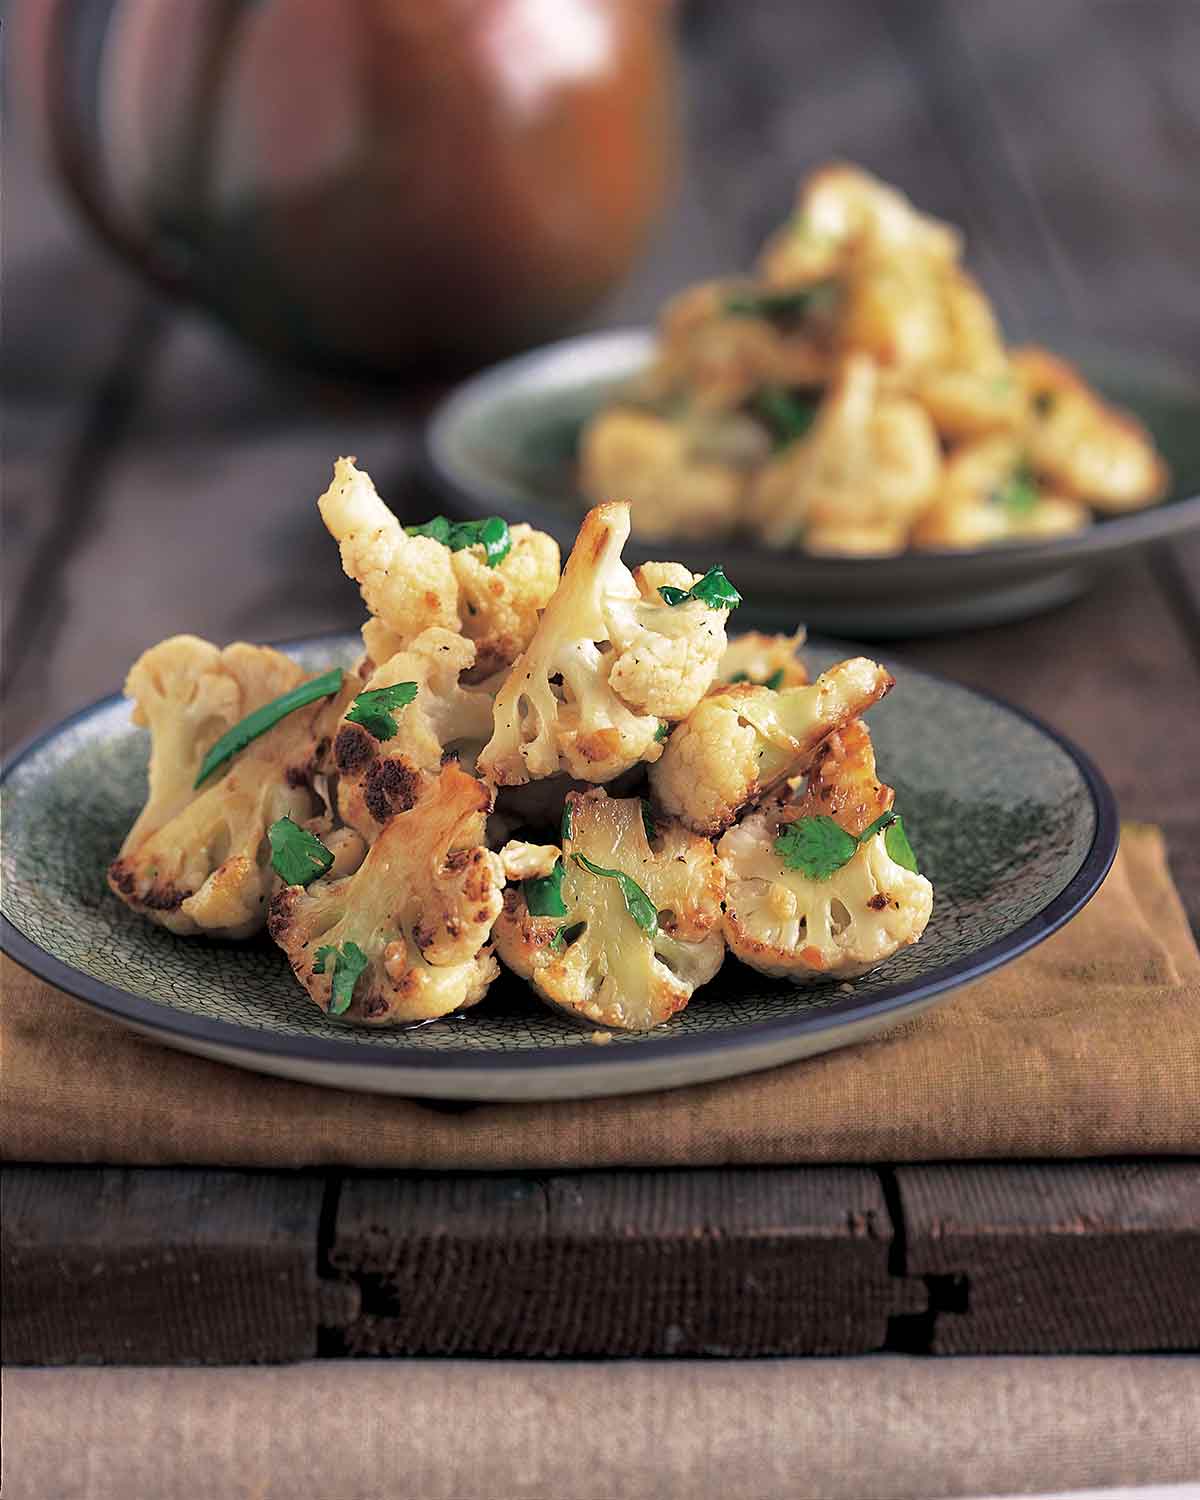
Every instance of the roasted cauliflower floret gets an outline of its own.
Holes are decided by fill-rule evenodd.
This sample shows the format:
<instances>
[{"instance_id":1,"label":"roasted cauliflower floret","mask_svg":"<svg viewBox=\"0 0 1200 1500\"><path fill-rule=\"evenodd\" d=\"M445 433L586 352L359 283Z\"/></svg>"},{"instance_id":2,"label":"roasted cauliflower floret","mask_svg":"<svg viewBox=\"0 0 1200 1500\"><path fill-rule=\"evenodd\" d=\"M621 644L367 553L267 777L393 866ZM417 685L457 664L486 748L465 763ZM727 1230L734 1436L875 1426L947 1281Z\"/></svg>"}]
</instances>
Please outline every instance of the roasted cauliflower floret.
<instances>
[{"instance_id":1,"label":"roasted cauliflower floret","mask_svg":"<svg viewBox=\"0 0 1200 1500\"><path fill-rule=\"evenodd\" d=\"M961 252L961 236L955 228L918 212L903 194L852 164L832 163L816 171L802 184L792 219L766 243L759 265L766 282L779 287L802 287L838 274L853 257L864 255L910 256L940 262L955 261Z\"/></svg>"},{"instance_id":2,"label":"roasted cauliflower floret","mask_svg":"<svg viewBox=\"0 0 1200 1500\"><path fill-rule=\"evenodd\" d=\"M807 633L801 627L792 636L746 631L730 640L720 661L717 677L709 693L721 693L728 686L746 682L778 690L807 684L810 680L808 672L798 653Z\"/></svg>"},{"instance_id":3,"label":"roasted cauliflower floret","mask_svg":"<svg viewBox=\"0 0 1200 1500\"><path fill-rule=\"evenodd\" d=\"M376 669L360 689L367 694L404 683L416 686L413 701L389 711L387 716L396 731L389 737L378 739L371 726L343 716L333 741L333 761L337 774L337 809L339 818L372 842L378 831L395 813L408 810L416 801L427 778L437 772L446 754L456 754L469 771L474 769L476 754L492 731L492 697L486 692L461 686L459 679L472 665L475 651L470 641L440 627L431 627Z\"/></svg>"},{"instance_id":4,"label":"roasted cauliflower floret","mask_svg":"<svg viewBox=\"0 0 1200 1500\"><path fill-rule=\"evenodd\" d=\"M193 784L206 752L219 737L248 713L290 690L302 680L303 671L287 657L269 648L236 643L223 650L195 636L181 635L166 639L144 652L132 666L125 681L125 694L133 700L132 722L151 730L148 801L121 846L125 855L190 803L197 795Z\"/></svg>"},{"instance_id":5,"label":"roasted cauliflower floret","mask_svg":"<svg viewBox=\"0 0 1200 1500\"><path fill-rule=\"evenodd\" d=\"M802 537L810 551L888 552L902 550L911 521L934 499L941 470L940 446L931 421L922 408L911 400L882 394L876 364L865 354L847 358L836 382L830 387L808 435L793 443L760 472L750 510L769 546L784 547Z\"/></svg>"},{"instance_id":6,"label":"roasted cauliflower floret","mask_svg":"<svg viewBox=\"0 0 1200 1500\"><path fill-rule=\"evenodd\" d=\"M684 423L629 408L616 407L599 413L586 426L581 441L581 488L595 502L617 495L631 503L634 533L649 538L672 536L700 538L724 535L733 527L746 482L744 474L729 464L701 458L693 451L691 431Z\"/></svg>"},{"instance_id":7,"label":"roasted cauliflower floret","mask_svg":"<svg viewBox=\"0 0 1200 1500\"><path fill-rule=\"evenodd\" d=\"M692 830L712 836L727 828L746 808L784 780L801 772L822 740L862 714L889 691L895 680L879 665L865 658L853 658L831 667L810 686L791 688L777 693L766 687L739 685L705 699L670 735L662 759L650 769L650 785L657 804Z\"/></svg>"},{"instance_id":8,"label":"roasted cauliflower floret","mask_svg":"<svg viewBox=\"0 0 1200 1500\"><path fill-rule=\"evenodd\" d=\"M1015 351L1012 364L1030 400L1031 418L1026 437L1027 454L1034 469L1065 495L1084 501L1106 514L1142 508L1164 497L1169 481L1169 472L1144 428L1131 415L1105 404L1068 363L1037 347Z\"/></svg>"},{"instance_id":9,"label":"roasted cauliflower floret","mask_svg":"<svg viewBox=\"0 0 1200 1500\"><path fill-rule=\"evenodd\" d=\"M686 715L710 685L725 645L725 610L696 599L668 605L642 572L642 588L619 558L630 529L629 504L613 503L596 507L585 518L558 589L543 614L533 639L497 692L494 710L494 733L478 759L480 773L495 786L517 785L564 771L585 782L607 782L642 760L653 761L661 754L662 721Z\"/></svg>"},{"instance_id":10,"label":"roasted cauliflower floret","mask_svg":"<svg viewBox=\"0 0 1200 1500\"><path fill-rule=\"evenodd\" d=\"M911 539L914 548L971 548L1007 541L1033 540L1070 534L1089 526L1091 519L1086 507L1074 499L1045 490L1028 466L1019 439L999 434L963 445L946 460L937 501L917 522Z\"/></svg>"},{"instance_id":11,"label":"roasted cauliflower floret","mask_svg":"<svg viewBox=\"0 0 1200 1500\"><path fill-rule=\"evenodd\" d=\"M299 981L322 1010L373 1026L419 1021L446 1015L479 1002L499 970L488 944L492 926L502 904L503 871L498 857L482 846L489 797L485 787L450 762L415 807L392 818L380 832L356 873L341 879L322 878L306 888L291 885L271 901L269 927L272 938L284 950Z\"/></svg>"},{"instance_id":12,"label":"roasted cauliflower floret","mask_svg":"<svg viewBox=\"0 0 1200 1500\"><path fill-rule=\"evenodd\" d=\"M643 804L637 799L611 799L600 789L567 795L561 863L551 876L510 888L493 936L501 958L548 1002L585 1022L641 1031L661 1024L686 1006L696 988L713 977L724 958L724 945L719 933L724 876L709 844L667 820L658 821L648 837Z\"/></svg>"},{"instance_id":13,"label":"roasted cauliflower floret","mask_svg":"<svg viewBox=\"0 0 1200 1500\"><path fill-rule=\"evenodd\" d=\"M369 613L379 618L394 635L396 650L432 625L459 630L458 586L448 549L430 537L410 536L379 496L368 474L356 467L353 458L337 459L331 484L317 502L323 521L339 545L344 572L358 583Z\"/></svg>"},{"instance_id":14,"label":"roasted cauliflower floret","mask_svg":"<svg viewBox=\"0 0 1200 1500\"><path fill-rule=\"evenodd\" d=\"M560 575L560 551L554 538L522 522L508 528L512 546L498 564L490 567L477 546L464 547L451 553L451 563L459 589L458 603L463 634L475 644L475 662L465 675L469 682L480 682L515 661L534 635L540 614L558 587Z\"/></svg>"},{"instance_id":15,"label":"roasted cauliflower floret","mask_svg":"<svg viewBox=\"0 0 1200 1500\"><path fill-rule=\"evenodd\" d=\"M877 781L870 743L863 725L853 725L828 743L801 799L772 799L722 836L717 848L727 875L724 933L733 954L756 970L799 983L859 976L921 937L932 911L932 886L919 872L899 825L882 826L891 815L892 792Z\"/></svg>"}]
</instances>

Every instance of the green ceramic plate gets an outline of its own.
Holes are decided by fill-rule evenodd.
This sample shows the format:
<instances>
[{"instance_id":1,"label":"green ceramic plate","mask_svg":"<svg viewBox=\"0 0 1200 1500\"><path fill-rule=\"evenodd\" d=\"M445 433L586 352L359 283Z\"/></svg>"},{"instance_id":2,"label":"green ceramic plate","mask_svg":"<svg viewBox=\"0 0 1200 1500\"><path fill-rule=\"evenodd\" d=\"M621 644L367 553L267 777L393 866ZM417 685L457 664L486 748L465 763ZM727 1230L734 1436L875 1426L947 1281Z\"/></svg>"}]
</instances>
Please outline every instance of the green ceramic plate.
<instances>
[{"instance_id":1,"label":"green ceramic plate","mask_svg":"<svg viewBox=\"0 0 1200 1500\"><path fill-rule=\"evenodd\" d=\"M935 885L935 912L923 940L847 990L833 984L805 990L764 978L730 959L681 1016L649 1035L614 1035L612 1046L596 1047L582 1030L543 1007L523 984L505 975L480 1006L461 1018L395 1031L359 1030L324 1016L296 985L281 953L264 938L244 944L177 938L137 918L107 890L103 873L144 799L148 735L130 724L128 704L116 695L83 710L17 752L3 772L3 948L56 986L167 1044L256 1070L343 1088L442 1098L533 1100L618 1094L706 1081L761 1069L862 1039L905 1018L1030 948L1066 921L1094 894L1116 851L1117 825L1112 795L1085 757L1047 728L1009 707L942 680L899 666L897 689L870 714L882 774L894 785L922 868ZM335 636L288 647L310 671L353 659L357 638ZM817 670L848 653L816 642L805 654Z\"/></svg>"},{"instance_id":2,"label":"green ceramic plate","mask_svg":"<svg viewBox=\"0 0 1200 1500\"><path fill-rule=\"evenodd\" d=\"M798 609L811 628L858 637L898 636L988 624L1032 614L1083 592L1118 555L1200 525L1200 386L1194 377L1160 360L1071 348L1082 369L1102 392L1144 420L1173 470L1173 490L1164 505L1106 520L1071 538L962 552L911 553L895 558L818 558L799 552L776 552L744 542L719 544L720 559L746 599L741 623L790 627ZM643 330L583 335L509 360L465 382L436 409L425 432L425 465L429 478L459 512L528 520L569 545L577 528L582 506L575 479L575 445L580 426L612 390L646 362L652 336ZM714 561L711 547L676 542L640 544L633 538L625 550L631 562L667 556L701 573Z\"/></svg>"}]
</instances>

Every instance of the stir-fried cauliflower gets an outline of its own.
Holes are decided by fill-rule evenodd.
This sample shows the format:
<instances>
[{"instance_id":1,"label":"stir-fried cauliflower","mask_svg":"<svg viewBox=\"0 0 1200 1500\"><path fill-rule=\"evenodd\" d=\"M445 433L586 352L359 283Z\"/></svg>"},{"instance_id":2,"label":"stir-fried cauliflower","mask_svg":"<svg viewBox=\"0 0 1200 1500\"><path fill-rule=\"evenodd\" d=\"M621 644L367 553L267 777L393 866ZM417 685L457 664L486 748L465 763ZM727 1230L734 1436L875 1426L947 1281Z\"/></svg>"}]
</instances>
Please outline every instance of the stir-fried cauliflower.
<instances>
[{"instance_id":1,"label":"stir-fried cauliflower","mask_svg":"<svg viewBox=\"0 0 1200 1500\"><path fill-rule=\"evenodd\" d=\"M911 522L934 499L941 470L940 446L930 418L916 402L882 393L877 365L864 354L849 358L823 401L808 435L790 445L762 471L752 500L752 513L766 541L773 547L784 547L802 535L812 551L885 553L902 550Z\"/></svg>"},{"instance_id":2,"label":"stir-fried cauliflower","mask_svg":"<svg viewBox=\"0 0 1200 1500\"><path fill-rule=\"evenodd\" d=\"M489 798L486 787L449 762L414 808L393 817L379 833L357 872L344 878L324 877L306 888L291 886L280 891L271 902L269 928L272 938L285 951L298 980L322 1009L372 1026L412 1022L443 1016L481 1001L498 970L488 939L502 903L503 872L499 858L482 845ZM338 966L363 958L349 998L337 999Z\"/></svg>"},{"instance_id":3,"label":"stir-fried cauliflower","mask_svg":"<svg viewBox=\"0 0 1200 1500\"><path fill-rule=\"evenodd\" d=\"M955 260L961 250L961 235L953 227L918 212L903 194L852 164L832 163L813 174L804 182L790 222L767 242L761 260L761 271L769 284L782 287L805 286L838 274L857 256L909 256L941 262Z\"/></svg>"},{"instance_id":4,"label":"stir-fried cauliflower","mask_svg":"<svg viewBox=\"0 0 1200 1500\"><path fill-rule=\"evenodd\" d=\"M661 760L650 768L650 783L656 804L696 832L714 836L730 826L744 810L784 780L801 772L822 740L862 714L889 691L895 681L884 668L865 658L853 658L831 667L811 685L777 691L744 683L707 697L670 736Z\"/></svg>"},{"instance_id":5,"label":"stir-fried cauliflower","mask_svg":"<svg viewBox=\"0 0 1200 1500\"><path fill-rule=\"evenodd\" d=\"M370 842L393 815L413 807L427 778L436 773L446 755L453 753L472 771L477 753L492 731L492 698L487 692L462 686L459 679L473 664L475 650L469 639L440 627L430 627L376 669L360 688L368 693L406 682L417 686L414 700L390 713L396 732L390 738L378 739L365 725L343 717L333 741L333 761L337 774L337 808L340 818Z\"/></svg>"},{"instance_id":6,"label":"stir-fried cauliflower","mask_svg":"<svg viewBox=\"0 0 1200 1500\"><path fill-rule=\"evenodd\" d=\"M674 580L687 589L697 578L677 565L647 564L635 579L619 557L630 530L629 504L611 503L597 507L586 516L558 587L542 616L533 639L495 696L494 733L477 761L480 772L494 786L517 785L564 771L587 782L607 782L641 761L655 761L661 752L663 721L684 717L708 689L725 646L725 612L696 599L670 606L656 591L660 582Z\"/></svg>"},{"instance_id":7,"label":"stir-fried cauliflower","mask_svg":"<svg viewBox=\"0 0 1200 1500\"><path fill-rule=\"evenodd\" d=\"M821 878L796 867L778 846L779 837L802 819L826 816L856 840L892 805L892 792L876 780L873 754L864 726L853 725L829 743L801 799L774 798L723 835L717 847L727 875L724 927L726 941L737 958L763 973L801 983L858 977L922 936L932 911L932 887L927 879L891 857L886 828L860 841L844 864Z\"/></svg>"},{"instance_id":8,"label":"stir-fried cauliflower","mask_svg":"<svg viewBox=\"0 0 1200 1500\"><path fill-rule=\"evenodd\" d=\"M1071 534L1090 525L1090 514L1080 502L1045 488L1027 466L1019 439L1001 433L961 445L945 463L937 500L917 522L911 539L917 548L971 548L999 542L1041 539Z\"/></svg>"},{"instance_id":9,"label":"stir-fried cauliflower","mask_svg":"<svg viewBox=\"0 0 1200 1500\"><path fill-rule=\"evenodd\" d=\"M709 693L720 693L728 686L746 682L778 690L807 684L810 680L807 669L798 654L805 637L805 630L801 627L791 636L748 631L730 640L720 661L717 677Z\"/></svg>"},{"instance_id":10,"label":"stir-fried cauliflower","mask_svg":"<svg viewBox=\"0 0 1200 1500\"><path fill-rule=\"evenodd\" d=\"M554 539L522 523L509 528L511 547L499 564L490 567L475 546L454 551L433 537L409 534L378 495L369 476L346 457L336 462L332 484L317 502L325 524L339 544L344 572L357 582L373 620L364 629L364 640L370 660L377 666L432 625L460 631L475 644L476 653L470 676L479 681L512 662L532 636L539 614L558 585L559 551Z\"/></svg>"},{"instance_id":11,"label":"stir-fried cauliflower","mask_svg":"<svg viewBox=\"0 0 1200 1500\"><path fill-rule=\"evenodd\" d=\"M693 430L685 423L631 408L615 407L588 424L581 439L580 481L585 493L598 501L617 494L631 503L633 532L645 538L672 536L700 539L725 535L734 525L746 483L744 474L731 464L701 457L695 450Z\"/></svg>"},{"instance_id":12,"label":"stir-fried cauliflower","mask_svg":"<svg viewBox=\"0 0 1200 1500\"><path fill-rule=\"evenodd\" d=\"M1090 504L1105 515L1139 508L1164 496L1170 475L1145 429L1129 415L1104 403L1069 364L1044 350L1029 347L1014 353L1013 366L1029 398L1032 416L1026 438L1029 459L1034 468L1065 495Z\"/></svg>"},{"instance_id":13,"label":"stir-fried cauliflower","mask_svg":"<svg viewBox=\"0 0 1200 1500\"><path fill-rule=\"evenodd\" d=\"M178 637L155 666L151 660L162 647L146 654L130 675L130 683L152 724L159 720L152 760L158 759L160 794L169 776L167 756L179 755L187 781L174 772L174 813L160 823L139 817L108 872L109 887L134 910L182 937L201 933L229 938L246 938L264 925L274 879L266 830L280 817L325 828L325 810L313 784L313 756L322 702L294 711L236 755L198 790L191 786L205 752L236 721L298 685L304 674L293 662L268 648L232 647L223 652L190 649L193 659L218 675L222 666L240 691L235 713L228 710L228 718L189 721L185 671L169 679L160 670L168 660L178 669L184 659ZM172 701L180 702L181 723L177 737L168 724ZM189 722L203 730L199 751L185 727ZM208 691L203 671L197 676L198 692Z\"/></svg>"},{"instance_id":14,"label":"stir-fried cauliflower","mask_svg":"<svg viewBox=\"0 0 1200 1500\"><path fill-rule=\"evenodd\" d=\"M720 932L723 874L710 844L667 820L657 820L650 838L639 799L612 799L599 789L567 797L558 900L545 903L562 909L551 915L530 914L528 886L510 886L493 934L496 948L506 965L527 980L544 1000L587 1023L643 1031L660 1024L685 1007L697 987L714 977L725 955ZM632 892L615 872L636 883Z\"/></svg>"}]
</instances>

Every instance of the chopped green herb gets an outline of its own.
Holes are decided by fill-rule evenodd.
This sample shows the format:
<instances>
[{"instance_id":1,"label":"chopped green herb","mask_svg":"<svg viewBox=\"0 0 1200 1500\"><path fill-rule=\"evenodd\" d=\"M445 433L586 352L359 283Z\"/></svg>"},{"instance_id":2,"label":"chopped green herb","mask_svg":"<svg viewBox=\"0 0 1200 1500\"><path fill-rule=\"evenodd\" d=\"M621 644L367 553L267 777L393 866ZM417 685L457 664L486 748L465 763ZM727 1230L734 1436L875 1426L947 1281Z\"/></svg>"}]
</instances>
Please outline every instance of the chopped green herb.
<instances>
[{"instance_id":1,"label":"chopped green herb","mask_svg":"<svg viewBox=\"0 0 1200 1500\"><path fill-rule=\"evenodd\" d=\"M642 820L647 840L652 841L656 835L656 828L650 801L644 797L639 799L641 804Z\"/></svg>"},{"instance_id":2,"label":"chopped green herb","mask_svg":"<svg viewBox=\"0 0 1200 1500\"><path fill-rule=\"evenodd\" d=\"M563 809L560 827L562 842L570 840L573 836L573 805L569 802L565 802Z\"/></svg>"},{"instance_id":3,"label":"chopped green herb","mask_svg":"<svg viewBox=\"0 0 1200 1500\"><path fill-rule=\"evenodd\" d=\"M748 673L740 671L731 676L728 680L730 685L741 683L750 683L752 680Z\"/></svg>"},{"instance_id":4,"label":"chopped green herb","mask_svg":"<svg viewBox=\"0 0 1200 1500\"><path fill-rule=\"evenodd\" d=\"M727 579L721 565L717 564L710 568L688 591L667 585L660 586L658 592L669 606L676 606L696 599L714 609L735 609L742 603L742 597Z\"/></svg>"},{"instance_id":5,"label":"chopped green herb","mask_svg":"<svg viewBox=\"0 0 1200 1500\"><path fill-rule=\"evenodd\" d=\"M362 725L376 740L385 741L392 739L398 731L398 725L393 712L411 704L417 696L418 684L414 682L402 682L397 684L359 693L346 715L347 720Z\"/></svg>"},{"instance_id":6,"label":"chopped green herb","mask_svg":"<svg viewBox=\"0 0 1200 1500\"><path fill-rule=\"evenodd\" d=\"M662 743L666 741L670 733L670 724L665 720L660 720L654 735L654 741L658 743Z\"/></svg>"},{"instance_id":7,"label":"chopped green herb","mask_svg":"<svg viewBox=\"0 0 1200 1500\"><path fill-rule=\"evenodd\" d=\"M333 1015L341 1015L349 1008L357 981L369 962L367 956L354 941L346 941L340 949L332 945L325 945L318 948L313 967L313 973L324 974L329 963L332 977L329 1013Z\"/></svg>"},{"instance_id":8,"label":"chopped green herb","mask_svg":"<svg viewBox=\"0 0 1200 1500\"><path fill-rule=\"evenodd\" d=\"M205 756L194 783L194 788L198 788L225 762L294 711L336 693L341 686L342 672L340 668L333 669L275 699L249 714L218 739Z\"/></svg>"},{"instance_id":9,"label":"chopped green herb","mask_svg":"<svg viewBox=\"0 0 1200 1500\"><path fill-rule=\"evenodd\" d=\"M586 927L586 923L579 922L569 926L565 924L559 927L549 945L550 949L555 952L561 952L578 938Z\"/></svg>"},{"instance_id":10,"label":"chopped green herb","mask_svg":"<svg viewBox=\"0 0 1200 1500\"><path fill-rule=\"evenodd\" d=\"M1006 481L989 496L994 504L1002 505L1012 516L1026 515L1037 505L1039 498L1035 477L1027 464L1020 464Z\"/></svg>"},{"instance_id":11,"label":"chopped green herb","mask_svg":"<svg viewBox=\"0 0 1200 1500\"><path fill-rule=\"evenodd\" d=\"M658 932L658 916L656 908L644 890L625 872L598 866L579 852L572 856L576 863L594 875L615 880L621 891L627 911L641 929L653 938Z\"/></svg>"},{"instance_id":12,"label":"chopped green herb","mask_svg":"<svg viewBox=\"0 0 1200 1500\"><path fill-rule=\"evenodd\" d=\"M844 830L828 815L800 818L789 824L776 839L774 845L786 868L799 871L809 879L826 880L850 860L858 848L858 840Z\"/></svg>"},{"instance_id":13,"label":"chopped green herb","mask_svg":"<svg viewBox=\"0 0 1200 1500\"><path fill-rule=\"evenodd\" d=\"M815 420L819 406L819 398L796 394L778 386L762 387L755 398L756 409L771 429L774 447L778 450L805 436Z\"/></svg>"},{"instance_id":14,"label":"chopped green herb","mask_svg":"<svg viewBox=\"0 0 1200 1500\"><path fill-rule=\"evenodd\" d=\"M748 290L731 293L724 302L724 311L731 315L763 318L767 320L782 323L796 322L813 313L822 313L830 310L837 296L836 284L827 280L804 289L788 290Z\"/></svg>"},{"instance_id":15,"label":"chopped green herb","mask_svg":"<svg viewBox=\"0 0 1200 1500\"><path fill-rule=\"evenodd\" d=\"M559 858L549 876L528 878L521 883L528 912L532 916L566 916L567 908L562 896L562 884L564 872L563 860Z\"/></svg>"},{"instance_id":16,"label":"chopped green herb","mask_svg":"<svg viewBox=\"0 0 1200 1500\"><path fill-rule=\"evenodd\" d=\"M284 816L272 824L268 830L272 866L288 886L305 886L326 872L333 865L334 855L316 835L298 825L289 817Z\"/></svg>"},{"instance_id":17,"label":"chopped green herb","mask_svg":"<svg viewBox=\"0 0 1200 1500\"><path fill-rule=\"evenodd\" d=\"M857 837L845 831L831 818L824 815L802 818L788 825L775 842L775 849L787 868L798 870L811 879L824 880L829 878L852 858L858 848L883 831L886 852L893 861L914 873L919 873L916 858L906 835L900 815L890 810L874 821Z\"/></svg>"},{"instance_id":18,"label":"chopped green herb","mask_svg":"<svg viewBox=\"0 0 1200 1500\"><path fill-rule=\"evenodd\" d=\"M764 679L753 679L745 672L738 672L734 674L727 680L730 685L741 683L749 683L776 691L782 686L784 677L784 669L780 668Z\"/></svg>"},{"instance_id":19,"label":"chopped green herb","mask_svg":"<svg viewBox=\"0 0 1200 1500\"><path fill-rule=\"evenodd\" d=\"M455 522L444 516L436 516L424 524L405 528L409 535L430 537L446 546L452 551L458 551L474 545L481 545L484 549L484 559L488 567L495 567L507 556L512 546L512 538L508 524L503 518L492 516L476 522Z\"/></svg>"}]
</instances>

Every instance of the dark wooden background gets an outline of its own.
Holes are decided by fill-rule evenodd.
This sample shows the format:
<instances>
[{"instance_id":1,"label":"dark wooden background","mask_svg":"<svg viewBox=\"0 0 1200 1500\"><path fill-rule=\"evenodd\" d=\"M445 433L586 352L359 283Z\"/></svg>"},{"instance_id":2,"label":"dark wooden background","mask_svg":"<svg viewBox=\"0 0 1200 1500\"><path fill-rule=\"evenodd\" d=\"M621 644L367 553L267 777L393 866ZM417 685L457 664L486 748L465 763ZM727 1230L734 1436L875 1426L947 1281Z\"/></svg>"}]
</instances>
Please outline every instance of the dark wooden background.
<instances>
[{"instance_id":1,"label":"dark wooden background","mask_svg":"<svg viewBox=\"0 0 1200 1500\"><path fill-rule=\"evenodd\" d=\"M687 143L680 191L659 233L625 285L591 317L593 326L645 320L668 292L689 278L747 262L808 167L835 154L859 161L909 190L921 205L966 227L971 259L1014 336L1084 335L1200 364L1200 6L1193 0L993 0L804 4L788 0L694 0L680 9ZM337 452L357 453L398 509L416 504L407 475L417 423L434 390L379 394L316 382L267 366L198 315L160 301L82 233L37 165L11 77L4 145L4 731L11 742L119 683L128 664L149 642L183 629L217 638L269 639L356 623L361 611L312 506ZM1200 807L1195 766L1200 750L1200 544L1194 541L1131 562L1090 598L1025 624L899 645L902 654L1042 712L1094 754L1118 791L1124 815L1166 825L1177 875L1194 914L1200 912Z\"/></svg>"}]
</instances>

